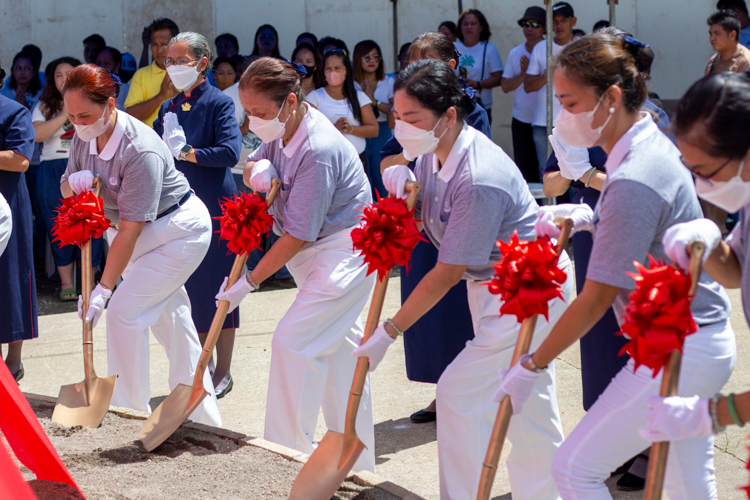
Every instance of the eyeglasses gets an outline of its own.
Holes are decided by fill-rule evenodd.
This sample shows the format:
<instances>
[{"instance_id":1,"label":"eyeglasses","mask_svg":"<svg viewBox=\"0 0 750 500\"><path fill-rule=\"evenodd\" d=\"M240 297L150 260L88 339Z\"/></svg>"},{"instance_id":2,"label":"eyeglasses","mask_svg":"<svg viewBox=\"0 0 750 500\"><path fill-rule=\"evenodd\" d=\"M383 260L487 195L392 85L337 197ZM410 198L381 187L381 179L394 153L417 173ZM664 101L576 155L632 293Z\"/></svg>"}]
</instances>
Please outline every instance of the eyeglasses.
<instances>
[{"instance_id":1,"label":"eyeglasses","mask_svg":"<svg viewBox=\"0 0 750 500\"><path fill-rule=\"evenodd\" d=\"M695 179L699 179L711 187L713 184L710 180L732 162L735 158L731 157L713 172L706 176L704 176L696 172L694 168L689 165L684 159L684 157L680 156L680 159L683 164L690 172Z\"/></svg>"},{"instance_id":2,"label":"eyeglasses","mask_svg":"<svg viewBox=\"0 0 750 500\"><path fill-rule=\"evenodd\" d=\"M521 27L526 28L532 28L536 29L544 26L540 23L535 21L522 21L519 23Z\"/></svg>"},{"instance_id":3,"label":"eyeglasses","mask_svg":"<svg viewBox=\"0 0 750 500\"><path fill-rule=\"evenodd\" d=\"M376 54L377 55L371 56L367 55L363 56L363 60L368 63L372 62L379 63L381 60L381 56Z\"/></svg>"},{"instance_id":4,"label":"eyeglasses","mask_svg":"<svg viewBox=\"0 0 750 500\"><path fill-rule=\"evenodd\" d=\"M347 54L346 50L339 48L335 48L337 49L331 49L324 52L323 55L326 56L331 54L347 56Z\"/></svg>"},{"instance_id":5,"label":"eyeglasses","mask_svg":"<svg viewBox=\"0 0 750 500\"><path fill-rule=\"evenodd\" d=\"M165 59L164 62L165 67L169 67L174 65L179 66L185 66L192 62L198 61L201 59L181 60Z\"/></svg>"}]
</instances>

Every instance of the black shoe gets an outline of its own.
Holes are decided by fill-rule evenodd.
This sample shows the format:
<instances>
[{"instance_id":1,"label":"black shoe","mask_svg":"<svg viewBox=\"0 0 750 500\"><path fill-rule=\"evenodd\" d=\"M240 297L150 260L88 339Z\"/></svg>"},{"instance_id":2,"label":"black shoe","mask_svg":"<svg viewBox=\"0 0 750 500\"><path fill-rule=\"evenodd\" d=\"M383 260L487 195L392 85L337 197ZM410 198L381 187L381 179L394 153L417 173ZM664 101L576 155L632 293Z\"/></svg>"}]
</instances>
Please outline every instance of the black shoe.
<instances>
[{"instance_id":1,"label":"black shoe","mask_svg":"<svg viewBox=\"0 0 750 500\"><path fill-rule=\"evenodd\" d=\"M638 457L633 457L615 470L611 475L610 477L611 477L627 473L637 458Z\"/></svg>"},{"instance_id":2,"label":"black shoe","mask_svg":"<svg viewBox=\"0 0 750 500\"><path fill-rule=\"evenodd\" d=\"M420 410L411 415L410 418L411 422L416 424L425 423L436 421L436 412L424 410Z\"/></svg>"},{"instance_id":3,"label":"black shoe","mask_svg":"<svg viewBox=\"0 0 750 500\"><path fill-rule=\"evenodd\" d=\"M627 471L616 483L617 489L621 491L639 491L644 489L645 483L645 478L641 478Z\"/></svg>"},{"instance_id":4,"label":"black shoe","mask_svg":"<svg viewBox=\"0 0 750 500\"><path fill-rule=\"evenodd\" d=\"M216 398L219 399L223 398L224 396L232 390L233 386L233 380L230 375L229 381L224 389L221 390L216 392Z\"/></svg>"},{"instance_id":5,"label":"black shoe","mask_svg":"<svg viewBox=\"0 0 750 500\"><path fill-rule=\"evenodd\" d=\"M22 363L19 369L16 373L12 375L17 383L24 377L25 371Z\"/></svg>"}]
</instances>

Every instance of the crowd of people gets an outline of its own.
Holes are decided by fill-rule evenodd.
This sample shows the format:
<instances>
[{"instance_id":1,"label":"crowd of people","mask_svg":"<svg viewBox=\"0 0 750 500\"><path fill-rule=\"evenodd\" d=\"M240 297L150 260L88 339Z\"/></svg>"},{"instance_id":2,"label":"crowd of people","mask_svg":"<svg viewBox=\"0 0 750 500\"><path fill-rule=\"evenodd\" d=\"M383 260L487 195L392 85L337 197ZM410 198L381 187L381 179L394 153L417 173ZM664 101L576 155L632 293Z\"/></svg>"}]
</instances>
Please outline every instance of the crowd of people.
<instances>
[{"instance_id":1,"label":"crowd of people","mask_svg":"<svg viewBox=\"0 0 750 500\"><path fill-rule=\"evenodd\" d=\"M83 40L83 60L62 56L41 68L42 50L29 44L11 59L9 76L0 68L0 286L2 293L0 343L7 344L6 365L18 382L23 377L22 342L38 337L35 267L49 246L62 301L80 300L73 283L79 249L54 245L53 220L60 199L92 188L95 175L103 179L104 210L114 226L92 244L92 292L87 319L96 323L106 308L108 370L120 375L112 403L150 412L148 332L152 331L169 358L169 385L190 384L219 299L231 302L204 385L209 394L190 419L221 426L218 399L232 391L231 364L241 300L269 280L298 289L296 299L274 330L264 438L310 454L319 409L329 429L341 432L356 356L367 356L374 371L399 334L404 334L406 374L412 381L436 384L436 400L410 417L415 424L437 421L441 498L474 498L498 402L509 394L515 415L507 436L514 445L507 461L513 496L522 499L611 498L604 481L617 472L620 489L637 490L644 487L651 441L672 440L665 486L671 499L716 498L712 437L726 425L750 421L750 394L718 396L734 368L736 351L726 288L750 288L745 267L750 210L750 170L743 168L750 153L750 17L744 0L719 0L707 24L713 55L677 107L672 122L648 84L655 53L647 42L601 20L588 35L578 29L574 7L564 0L553 5L553 26L547 26L545 8L530 5L518 23L526 40L501 58L484 13L472 8L400 47L397 72L387 74L380 45L363 39L351 49L340 39L301 33L288 60L280 54L277 30L269 24L257 28L251 55L242 56L237 38L227 32L210 41L162 17L143 29L140 59L108 45L98 33ZM687 267L686 246L697 239L710 248L691 311L700 331L686 340L679 397L658 399L660 378L620 353L627 339L617 335L634 281L628 274L649 255ZM408 179L423 185L416 211L426 237L412 253L410 271L401 273L401 308L363 344L360 316L374 285L349 237L363 206L391 193L402 197ZM573 219L573 262L563 253L559 264L569 275L547 316L537 322L530 354L507 372L518 334L516 318L497 314L503 302L485 286L500 255L494 241L559 234L556 217ZM248 189L266 193L276 177L283 185L271 208L275 228L249 257L245 275L230 289L223 289L234 259L218 235L221 200ZM580 339L584 417L569 437L563 436L556 396L554 359ZM491 140L493 88L512 94L513 159ZM354 470L375 470L371 390L367 379L357 420L357 434L367 447ZM527 185L538 182L557 204L539 207ZM548 136L547 71L553 72L552 134ZM745 315L750 320L750 299L743 293ZM545 37L552 37L552 57L548 57Z\"/></svg>"}]
</instances>

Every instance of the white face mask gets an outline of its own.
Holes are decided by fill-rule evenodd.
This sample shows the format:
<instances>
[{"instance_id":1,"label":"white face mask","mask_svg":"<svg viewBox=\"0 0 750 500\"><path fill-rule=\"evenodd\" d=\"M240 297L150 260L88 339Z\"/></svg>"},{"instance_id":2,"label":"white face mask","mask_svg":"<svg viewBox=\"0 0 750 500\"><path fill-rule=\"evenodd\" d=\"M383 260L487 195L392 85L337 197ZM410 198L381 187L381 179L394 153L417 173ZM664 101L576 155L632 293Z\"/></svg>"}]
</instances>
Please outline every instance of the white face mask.
<instances>
[{"instance_id":1,"label":"white face mask","mask_svg":"<svg viewBox=\"0 0 750 500\"><path fill-rule=\"evenodd\" d=\"M400 120L396 120L394 131L394 136L406 152L412 159L422 155L432 153L437 147L440 140L447 130L447 128L438 138L434 132L442 119L442 115L432 130L425 130Z\"/></svg>"},{"instance_id":2,"label":"white face mask","mask_svg":"<svg viewBox=\"0 0 750 500\"><path fill-rule=\"evenodd\" d=\"M614 108L609 108L609 115L604 123L599 127L593 128L594 116L604 97L603 93L593 111L574 114L563 108L559 113L555 121L555 127L562 140L572 147L579 148L589 148L594 147L601 136L603 130L610 120L614 112Z\"/></svg>"},{"instance_id":3,"label":"white face mask","mask_svg":"<svg viewBox=\"0 0 750 500\"><path fill-rule=\"evenodd\" d=\"M167 68L167 71L172 82L176 88L181 90L190 89L197 80L200 74L196 66L176 65L172 65Z\"/></svg>"},{"instance_id":4,"label":"white face mask","mask_svg":"<svg viewBox=\"0 0 750 500\"><path fill-rule=\"evenodd\" d=\"M284 123L280 122L279 118L280 114L286 103L286 100L280 108L275 118L271 120L267 120L253 116L249 116L250 121L249 126L250 130L260 138L264 143L268 143L283 137L285 131L285 127L287 122L293 113L290 113Z\"/></svg>"},{"instance_id":5,"label":"white face mask","mask_svg":"<svg viewBox=\"0 0 750 500\"><path fill-rule=\"evenodd\" d=\"M88 125L73 124L76 131L76 135L84 142L88 142L102 135L106 131L109 124L109 120L105 120L104 115L106 114L107 106L105 105L102 116L93 123Z\"/></svg>"},{"instance_id":6,"label":"white face mask","mask_svg":"<svg viewBox=\"0 0 750 500\"><path fill-rule=\"evenodd\" d=\"M696 190L699 197L720 208L731 214L736 212L746 205L750 204L750 182L744 181L741 176L744 166L744 158L740 164L737 174L728 181L711 181L712 186L700 179L696 179Z\"/></svg>"}]
</instances>

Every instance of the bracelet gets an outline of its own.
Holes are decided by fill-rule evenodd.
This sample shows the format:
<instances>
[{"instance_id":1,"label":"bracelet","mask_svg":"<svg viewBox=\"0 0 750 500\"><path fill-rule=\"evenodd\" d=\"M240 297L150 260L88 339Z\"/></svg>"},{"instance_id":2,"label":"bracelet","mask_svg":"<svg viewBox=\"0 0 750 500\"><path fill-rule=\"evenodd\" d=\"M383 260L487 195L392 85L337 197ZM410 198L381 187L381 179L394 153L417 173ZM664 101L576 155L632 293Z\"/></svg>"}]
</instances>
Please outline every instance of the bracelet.
<instances>
[{"instance_id":1,"label":"bracelet","mask_svg":"<svg viewBox=\"0 0 750 500\"><path fill-rule=\"evenodd\" d=\"M537 373L541 373L545 371L546 367L542 368L539 367L534 363L533 358L533 353L531 354L527 354L519 361L522 363L527 362L529 366L527 367L530 368L532 372L533 371Z\"/></svg>"},{"instance_id":2,"label":"bracelet","mask_svg":"<svg viewBox=\"0 0 750 500\"><path fill-rule=\"evenodd\" d=\"M590 187L590 182L591 178L596 171L597 169L593 167L592 168L590 171L585 181L585 187L588 188Z\"/></svg>"},{"instance_id":3,"label":"bracelet","mask_svg":"<svg viewBox=\"0 0 750 500\"><path fill-rule=\"evenodd\" d=\"M247 272L246 275L245 275L248 282L253 288L253 289L257 289L260 287L259 286L254 280L251 275L251 272Z\"/></svg>"},{"instance_id":4,"label":"bracelet","mask_svg":"<svg viewBox=\"0 0 750 500\"><path fill-rule=\"evenodd\" d=\"M391 318L388 318L386 321L393 329L399 336L403 336L404 334L401 330L396 327Z\"/></svg>"},{"instance_id":5,"label":"bracelet","mask_svg":"<svg viewBox=\"0 0 750 500\"><path fill-rule=\"evenodd\" d=\"M734 402L734 398L735 394L731 392L727 398L727 402L730 415L735 423L739 427L744 427L745 423L740 419L735 406Z\"/></svg>"},{"instance_id":6,"label":"bracelet","mask_svg":"<svg viewBox=\"0 0 750 500\"><path fill-rule=\"evenodd\" d=\"M481 85L481 81L476 81L477 86L477 90L480 91L482 89Z\"/></svg>"},{"instance_id":7,"label":"bracelet","mask_svg":"<svg viewBox=\"0 0 750 500\"><path fill-rule=\"evenodd\" d=\"M709 410L712 420L713 424L713 428L714 434L718 434L724 431L725 427L721 426L718 419L718 414L717 409L719 398L723 397L719 392L709 401Z\"/></svg>"}]
</instances>

